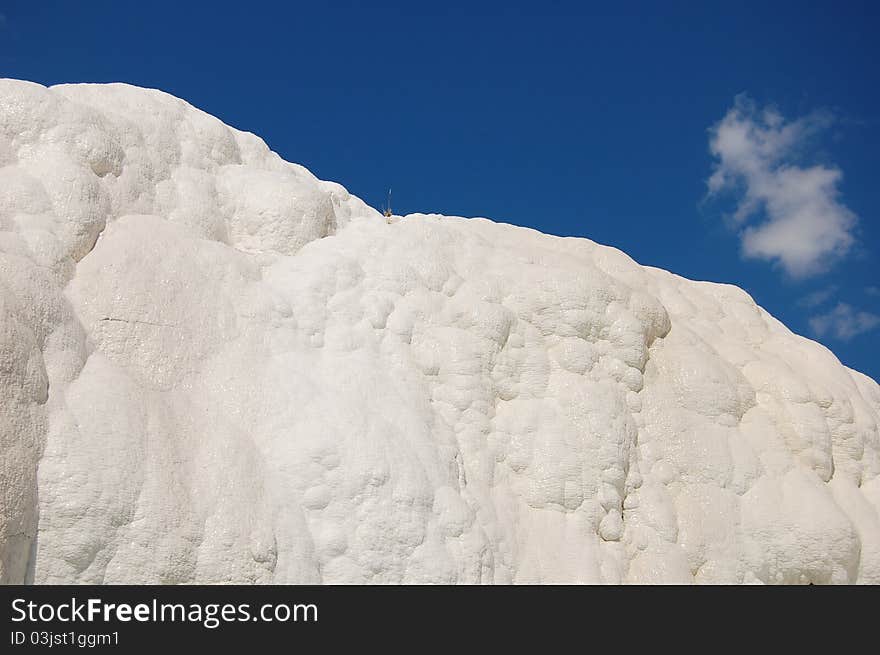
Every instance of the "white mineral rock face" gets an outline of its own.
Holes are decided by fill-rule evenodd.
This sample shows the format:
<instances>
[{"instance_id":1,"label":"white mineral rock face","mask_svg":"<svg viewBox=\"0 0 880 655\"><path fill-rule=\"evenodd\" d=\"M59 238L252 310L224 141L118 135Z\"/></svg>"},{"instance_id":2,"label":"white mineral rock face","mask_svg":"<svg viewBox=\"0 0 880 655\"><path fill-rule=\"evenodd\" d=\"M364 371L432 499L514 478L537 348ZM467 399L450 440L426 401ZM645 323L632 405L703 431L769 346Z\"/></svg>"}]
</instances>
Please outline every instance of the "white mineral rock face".
<instances>
[{"instance_id":1,"label":"white mineral rock face","mask_svg":"<svg viewBox=\"0 0 880 655\"><path fill-rule=\"evenodd\" d=\"M319 181L301 166L284 162L257 137L237 130L165 93L122 85L44 86L0 80L0 573L3 582L72 583L719 582L812 583L880 583L880 386L841 365L826 348L790 332L737 287L692 281L637 264L617 249L482 220L418 214L387 220L336 184Z\"/></svg>"}]
</instances>

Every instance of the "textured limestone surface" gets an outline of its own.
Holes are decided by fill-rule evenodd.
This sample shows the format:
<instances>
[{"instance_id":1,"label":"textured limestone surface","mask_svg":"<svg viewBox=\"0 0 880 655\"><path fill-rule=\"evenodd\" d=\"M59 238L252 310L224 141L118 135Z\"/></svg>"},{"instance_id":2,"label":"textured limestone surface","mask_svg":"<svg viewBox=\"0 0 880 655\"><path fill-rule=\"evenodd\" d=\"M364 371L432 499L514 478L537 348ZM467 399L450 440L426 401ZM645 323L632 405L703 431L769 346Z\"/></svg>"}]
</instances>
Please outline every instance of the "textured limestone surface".
<instances>
[{"instance_id":1,"label":"textured limestone surface","mask_svg":"<svg viewBox=\"0 0 880 655\"><path fill-rule=\"evenodd\" d=\"M665 271L641 266L616 249L484 220L418 214L387 220L342 188L279 158L256 136L236 130L166 93L117 84L44 86L3 79L0 95L0 581L17 583L270 583L523 582L880 583L880 386L842 365L825 347L790 332L737 287L687 280Z\"/></svg>"}]
</instances>

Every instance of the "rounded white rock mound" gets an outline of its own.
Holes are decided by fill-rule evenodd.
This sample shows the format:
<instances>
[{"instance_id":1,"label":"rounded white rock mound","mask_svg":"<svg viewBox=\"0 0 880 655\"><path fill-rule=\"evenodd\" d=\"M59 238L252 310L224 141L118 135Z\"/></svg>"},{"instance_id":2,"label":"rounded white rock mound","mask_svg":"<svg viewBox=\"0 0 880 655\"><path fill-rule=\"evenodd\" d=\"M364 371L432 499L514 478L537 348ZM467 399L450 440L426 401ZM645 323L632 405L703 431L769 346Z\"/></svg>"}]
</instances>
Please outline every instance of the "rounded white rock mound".
<instances>
[{"instance_id":1,"label":"rounded white rock mound","mask_svg":"<svg viewBox=\"0 0 880 655\"><path fill-rule=\"evenodd\" d=\"M235 130L168 94L122 85L44 86L6 79L0 82L0 394L0 581L48 583L529 582L880 583L880 386L841 365L825 347L791 333L736 287L691 281L637 264L621 252L583 239L563 239L481 219L413 215L389 222L337 184L319 181L301 166L284 162L255 136Z\"/></svg>"}]
</instances>

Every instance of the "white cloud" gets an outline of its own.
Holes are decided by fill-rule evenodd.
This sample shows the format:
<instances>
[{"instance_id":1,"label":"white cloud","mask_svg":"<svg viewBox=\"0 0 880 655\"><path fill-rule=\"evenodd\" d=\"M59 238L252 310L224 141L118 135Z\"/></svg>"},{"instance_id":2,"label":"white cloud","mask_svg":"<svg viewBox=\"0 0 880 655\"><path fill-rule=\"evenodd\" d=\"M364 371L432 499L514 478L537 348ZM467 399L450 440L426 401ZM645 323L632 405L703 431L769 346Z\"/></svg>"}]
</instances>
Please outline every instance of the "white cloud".
<instances>
[{"instance_id":1,"label":"white cloud","mask_svg":"<svg viewBox=\"0 0 880 655\"><path fill-rule=\"evenodd\" d=\"M880 287L874 286L868 286L865 290L867 294L872 296L879 297L880 297Z\"/></svg>"},{"instance_id":2,"label":"white cloud","mask_svg":"<svg viewBox=\"0 0 880 655\"><path fill-rule=\"evenodd\" d=\"M798 305L808 308L815 308L827 302L834 294L837 290L837 285L833 285L813 292L798 300Z\"/></svg>"},{"instance_id":3,"label":"white cloud","mask_svg":"<svg viewBox=\"0 0 880 655\"><path fill-rule=\"evenodd\" d=\"M860 334L875 329L880 323L880 316L869 312L857 310L845 303L839 303L836 307L828 313L816 316L810 319L810 326L817 336L821 337L828 334L838 339L846 341Z\"/></svg>"},{"instance_id":4,"label":"white cloud","mask_svg":"<svg viewBox=\"0 0 880 655\"><path fill-rule=\"evenodd\" d=\"M731 219L740 231L743 254L747 257L778 261L786 272L794 277L804 277L821 272L849 251L854 243L853 233L858 217L839 201L839 183L843 174L836 166L818 165L802 167L794 163L809 138L829 125L831 118L826 114L817 113L789 122L775 108L760 109L746 96L740 94L724 118L710 130L710 150L717 160L707 184L709 197L728 191L738 194L738 202Z\"/></svg>"}]
</instances>

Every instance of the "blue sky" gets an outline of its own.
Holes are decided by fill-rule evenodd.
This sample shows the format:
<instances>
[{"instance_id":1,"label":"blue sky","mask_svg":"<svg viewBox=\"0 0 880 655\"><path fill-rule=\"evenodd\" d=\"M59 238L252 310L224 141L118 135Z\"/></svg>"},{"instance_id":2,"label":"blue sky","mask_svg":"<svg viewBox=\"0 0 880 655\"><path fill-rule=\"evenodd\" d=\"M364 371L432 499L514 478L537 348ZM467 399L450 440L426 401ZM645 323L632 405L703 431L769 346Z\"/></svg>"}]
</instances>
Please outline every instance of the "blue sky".
<instances>
[{"instance_id":1,"label":"blue sky","mask_svg":"<svg viewBox=\"0 0 880 655\"><path fill-rule=\"evenodd\" d=\"M880 72L880 8L872 2L457 3L381 2L47 2L0 0L0 75L44 83L122 81L166 90L242 129L255 132L286 159L304 164L321 178L336 180L378 208L389 185L394 187L395 211L484 216L557 234L583 236L621 248L641 263L663 267L688 277L738 284L793 330L826 343L843 362L880 380L880 355L874 345L880 335Z\"/></svg>"}]
</instances>

